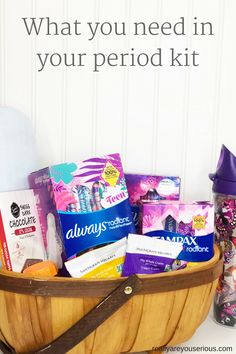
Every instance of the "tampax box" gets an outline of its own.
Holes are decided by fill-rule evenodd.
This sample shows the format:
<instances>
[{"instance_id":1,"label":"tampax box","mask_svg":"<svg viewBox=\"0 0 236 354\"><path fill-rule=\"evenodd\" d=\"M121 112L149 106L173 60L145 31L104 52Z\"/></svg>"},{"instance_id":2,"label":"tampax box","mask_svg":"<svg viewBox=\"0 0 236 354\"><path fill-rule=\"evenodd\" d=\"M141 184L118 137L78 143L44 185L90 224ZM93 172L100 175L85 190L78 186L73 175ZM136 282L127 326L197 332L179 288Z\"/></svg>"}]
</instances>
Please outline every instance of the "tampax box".
<instances>
[{"instance_id":1,"label":"tampax box","mask_svg":"<svg viewBox=\"0 0 236 354\"><path fill-rule=\"evenodd\" d=\"M186 203L165 201L167 202L143 203L142 212L142 228L143 234L167 240L179 242L183 242L183 250L178 258L187 261L206 261L213 257L214 233L214 209L213 205L207 202L198 202Z\"/></svg>"},{"instance_id":2,"label":"tampax box","mask_svg":"<svg viewBox=\"0 0 236 354\"><path fill-rule=\"evenodd\" d=\"M111 154L105 156L92 158L82 161L74 163L65 163L49 167L40 171L32 173L29 177L30 186L34 189L42 205L40 213L40 220L45 226L45 209L42 204L47 204L47 209L55 216L58 233L62 238L67 259L94 247L116 241L128 235L129 233L134 232L134 228L126 184L121 161L119 154ZM46 227L43 227L45 240Z\"/></svg>"},{"instance_id":3,"label":"tampax box","mask_svg":"<svg viewBox=\"0 0 236 354\"><path fill-rule=\"evenodd\" d=\"M46 255L43 243L41 230L36 206L36 202L34 194L32 190L25 190L23 191L5 192L0 194L0 245L2 264L3 268L21 273L31 262L46 260Z\"/></svg>"},{"instance_id":4,"label":"tampax box","mask_svg":"<svg viewBox=\"0 0 236 354\"><path fill-rule=\"evenodd\" d=\"M136 229L139 230L140 224L139 226L141 216L140 215L140 206L143 201L168 200L179 200L180 194L180 185L181 181L179 177L163 176L158 176L138 174L132 174L126 173L125 175L129 197L132 209L133 217Z\"/></svg>"}]
</instances>

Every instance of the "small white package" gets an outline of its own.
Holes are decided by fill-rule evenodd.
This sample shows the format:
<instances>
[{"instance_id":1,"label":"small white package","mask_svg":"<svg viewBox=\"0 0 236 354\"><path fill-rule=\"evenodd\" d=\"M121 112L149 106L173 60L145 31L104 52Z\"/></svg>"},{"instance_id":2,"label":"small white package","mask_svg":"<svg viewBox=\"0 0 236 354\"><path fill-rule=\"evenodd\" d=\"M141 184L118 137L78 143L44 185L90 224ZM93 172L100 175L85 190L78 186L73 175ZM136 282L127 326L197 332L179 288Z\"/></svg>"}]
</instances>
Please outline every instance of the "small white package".
<instances>
[{"instance_id":1,"label":"small white package","mask_svg":"<svg viewBox=\"0 0 236 354\"><path fill-rule=\"evenodd\" d=\"M93 250L82 255L69 261L65 262L65 266L72 277L83 278L103 278L120 277L121 275L127 244L127 238L125 237L120 240L116 242L100 248Z\"/></svg>"},{"instance_id":2,"label":"small white package","mask_svg":"<svg viewBox=\"0 0 236 354\"><path fill-rule=\"evenodd\" d=\"M34 263L41 261L46 260L46 253L44 248L40 225L36 206L36 202L33 190L24 190L22 191L17 191L0 193L0 247L2 266L4 268L11 271L22 272L25 268Z\"/></svg>"}]
</instances>

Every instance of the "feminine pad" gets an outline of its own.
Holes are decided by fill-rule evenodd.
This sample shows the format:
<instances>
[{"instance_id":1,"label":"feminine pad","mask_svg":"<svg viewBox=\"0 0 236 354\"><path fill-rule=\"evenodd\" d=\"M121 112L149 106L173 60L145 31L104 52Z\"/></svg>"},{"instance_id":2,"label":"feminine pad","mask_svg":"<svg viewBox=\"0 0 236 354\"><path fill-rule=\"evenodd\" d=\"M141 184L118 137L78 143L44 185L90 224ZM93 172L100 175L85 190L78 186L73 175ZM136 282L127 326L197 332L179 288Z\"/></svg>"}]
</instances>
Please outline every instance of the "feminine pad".
<instances>
[{"instance_id":1,"label":"feminine pad","mask_svg":"<svg viewBox=\"0 0 236 354\"><path fill-rule=\"evenodd\" d=\"M135 234L129 234L127 246L125 259L123 267L122 276L129 276L133 274L153 274L170 271L172 270L172 265L175 260L178 256L181 251L182 251L183 245L181 242L172 242L149 237Z\"/></svg>"}]
</instances>

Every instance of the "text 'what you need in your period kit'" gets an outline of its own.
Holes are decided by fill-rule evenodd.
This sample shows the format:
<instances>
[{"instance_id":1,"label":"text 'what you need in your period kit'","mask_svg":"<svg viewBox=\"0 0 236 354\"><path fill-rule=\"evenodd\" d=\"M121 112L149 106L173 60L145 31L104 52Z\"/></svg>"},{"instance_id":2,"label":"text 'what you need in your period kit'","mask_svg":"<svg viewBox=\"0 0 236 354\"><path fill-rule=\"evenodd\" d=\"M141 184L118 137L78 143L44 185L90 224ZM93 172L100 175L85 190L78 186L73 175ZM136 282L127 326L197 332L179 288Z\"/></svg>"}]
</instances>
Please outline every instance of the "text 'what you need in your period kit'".
<instances>
[{"instance_id":1,"label":"text 'what you need in your period kit'","mask_svg":"<svg viewBox=\"0 0 236 354\"><path fill-rule=\"evenodd\" d=\"M67 37L68 43L72 37L78 39L78 52L42 51L35 53L37 64L37 71L41 72L50 67L64 67L82 69L89 66L92 71L97 73L107 68L113 69L119 67L155 67L160 68L166 66L174 68L192 67L197 68L202 64L201 53L196 49L187 47L186 44L181 47L178 40L183 37L195 37L210 38L215 35L213 23L208 20L201 20L194 16L190 26L188 21L184 17L180 17L174 22L151 22L139 21L130 23L122 22L94 22L88 21L82 22L77 19L71 21L59 22L49 17L23 17L21 19L25 35L29 37L33 36L37 38L44 36L48 40L55 38ZM147 44L146 37L173 37L173 44L168 48ZM117 51L116 46L116 39L120 39L123 37L129 38L129 49L125 51ZM99 50L87 51L83 47L86 41L90 43L95 41L99 42ZM132 46L132 39L144 39L143 48L135 48L134 43ZM110 39L114 42L114 50L110 51L106 50L106 41ZM177 43L178 48L174 48Z\"/></svg>"}]
</instances>

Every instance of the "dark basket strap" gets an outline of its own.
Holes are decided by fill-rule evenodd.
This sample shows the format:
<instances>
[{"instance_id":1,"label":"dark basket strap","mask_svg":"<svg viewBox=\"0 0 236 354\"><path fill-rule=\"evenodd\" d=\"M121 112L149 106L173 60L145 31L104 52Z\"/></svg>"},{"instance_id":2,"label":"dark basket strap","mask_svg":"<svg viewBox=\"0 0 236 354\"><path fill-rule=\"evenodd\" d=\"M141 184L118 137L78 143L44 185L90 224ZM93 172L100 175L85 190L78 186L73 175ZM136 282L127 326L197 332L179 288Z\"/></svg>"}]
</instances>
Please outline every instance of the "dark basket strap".
<instances>
[{"instance_id":1,"label":"dark basket strap","mask_svg":"<svg viewBox=\"0 0 236 354\"><path fill-rule=\"evenodd\" d=\"M1 271L0 274L0 290L16 293L26 294L36 296L69 297L89 297L104 298L116 288L123 283L124 278L108 279L106 281L102 281L99 279L86 279L64 278L58 278L40 279L28 277L17 276L11 272ZM210 265L205 268L189 270L177 270L179 271L165 273L146 276L139 276L139 278L142 283L140 294L148 294L179 290L204 285L212 282L218 278L222 274L223 268L223 258L221 253L220 259L216 261L213 265Z\"/></svg>"},{"instance_id":2,"label":"dark basket strap","mask_svg":"<svg viewBox=\"0 0 236 354\"><path fill-rule=\"evenodd\" d=\"M16 353L14 349L9 346L10 345L4 344L6 343L0 340L0 349L2 353L7 354L12 354Z\"/></svg>"},{"instance_id":3,"label":"dark basket strap","mask_svg":"<svg viewBox=\"0 0 236 354\"><path fill-rule=\"evenodd\" d=\"M82 318L74 325L63 334L49 344L33 352L25 353L23 354L64 354L70 350L79 343L83 340L113 314L129 300L133 296L141 289L142 285L141 281L135 274L126 280L120 285L112 292L101 302L93 309ZM6 345L4 342L0 341L0 348L4 354L17 354L11 347Z\"/></svg>"}]
</instances>

